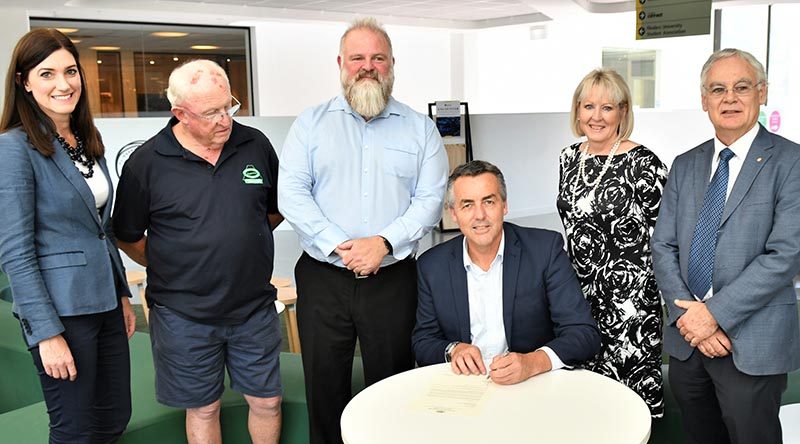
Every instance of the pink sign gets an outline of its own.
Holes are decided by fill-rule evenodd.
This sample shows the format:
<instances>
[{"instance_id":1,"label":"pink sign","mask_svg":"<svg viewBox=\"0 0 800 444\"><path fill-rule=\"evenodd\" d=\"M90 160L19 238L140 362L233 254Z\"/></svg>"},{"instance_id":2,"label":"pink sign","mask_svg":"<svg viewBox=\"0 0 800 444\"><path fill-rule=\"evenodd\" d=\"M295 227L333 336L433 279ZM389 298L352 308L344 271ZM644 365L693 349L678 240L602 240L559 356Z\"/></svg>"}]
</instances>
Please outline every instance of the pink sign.
<instances>
[{"instance_id":1,"label":"pink sign","mask_svg":"<svg viewBox=\"0 0 800 444\"><path fill-rule=\"evenodd\" d=\"M778 111L774 111L770 114L769 123L769 128L771 132L776 132L780 129L781 119L780 114Z\"/></svg>"}]
</instances>

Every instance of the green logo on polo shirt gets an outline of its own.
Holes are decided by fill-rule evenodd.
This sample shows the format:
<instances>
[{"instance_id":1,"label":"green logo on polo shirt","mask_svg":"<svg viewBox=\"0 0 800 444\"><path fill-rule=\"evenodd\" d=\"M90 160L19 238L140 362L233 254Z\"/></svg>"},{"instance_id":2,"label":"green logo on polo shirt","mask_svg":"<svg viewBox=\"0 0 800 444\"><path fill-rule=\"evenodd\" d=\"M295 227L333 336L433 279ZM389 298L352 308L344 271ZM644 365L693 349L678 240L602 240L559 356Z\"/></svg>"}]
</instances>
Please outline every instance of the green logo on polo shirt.
<instances>
[{"instance_id":1,"label":"green logo on polo shirt","mask_svg":"<svg viewBox=\"0 0 800 444\"><path fill-rule=\"evenodd\" d=\"M243 177L242 179L245 184L263 184L263 179L261 174L253 165L247 164L242 173Z\"/></svg>"}]
</instances>

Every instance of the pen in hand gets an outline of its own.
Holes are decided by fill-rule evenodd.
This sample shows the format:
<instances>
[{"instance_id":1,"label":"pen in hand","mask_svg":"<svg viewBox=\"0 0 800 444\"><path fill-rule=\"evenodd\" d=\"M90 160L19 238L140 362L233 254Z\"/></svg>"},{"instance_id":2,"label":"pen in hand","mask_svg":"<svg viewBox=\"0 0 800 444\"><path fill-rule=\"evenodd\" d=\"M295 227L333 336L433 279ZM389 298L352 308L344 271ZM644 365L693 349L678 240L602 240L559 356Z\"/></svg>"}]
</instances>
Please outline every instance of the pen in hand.
<instances>
[{"instance_id":1,"label":"pen in hand","mask_svg":"<svg viewBox=\"0 0 800 444\"><path fill-rule=\"evenodd\" d=\"M493 358L492 362L499 357L502 358L508 356L510 352L509 351L507 347L500 355L496 355L495 358ZM487 371L486 378L489 379L491 378L491 369L488 365L487 367Z\"/></svg>"}]
</instances>

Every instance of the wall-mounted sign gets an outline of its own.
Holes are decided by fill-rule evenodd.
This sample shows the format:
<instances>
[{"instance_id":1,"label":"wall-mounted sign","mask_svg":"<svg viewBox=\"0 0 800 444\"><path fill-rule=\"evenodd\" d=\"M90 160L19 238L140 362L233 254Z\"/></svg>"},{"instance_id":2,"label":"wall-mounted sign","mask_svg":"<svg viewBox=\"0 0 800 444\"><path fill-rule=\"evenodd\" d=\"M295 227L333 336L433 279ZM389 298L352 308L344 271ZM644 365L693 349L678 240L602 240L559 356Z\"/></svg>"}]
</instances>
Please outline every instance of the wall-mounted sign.
<instances>
[{"instance_id":1,"label":"wall-mounted sign","mask_svg":"<svg viewBox=\"0 0 800 444\"><path fill-rule=\"evenodd\" d=\"M779 131L781 124L781 116L778 110L774 111L770 114L769 123L769 128L771 132L775 132Z\"/></svg>"},{"instance_id":2,"label":"wall-mounted sign","mask_svg":"<svg viewBox=\"0 0 800 444\"><path fill-rule=\"evenodd\" d=\"M710 34L712 0L635 0L636 6L636 40Z\"/></svg>"}]
</instances>

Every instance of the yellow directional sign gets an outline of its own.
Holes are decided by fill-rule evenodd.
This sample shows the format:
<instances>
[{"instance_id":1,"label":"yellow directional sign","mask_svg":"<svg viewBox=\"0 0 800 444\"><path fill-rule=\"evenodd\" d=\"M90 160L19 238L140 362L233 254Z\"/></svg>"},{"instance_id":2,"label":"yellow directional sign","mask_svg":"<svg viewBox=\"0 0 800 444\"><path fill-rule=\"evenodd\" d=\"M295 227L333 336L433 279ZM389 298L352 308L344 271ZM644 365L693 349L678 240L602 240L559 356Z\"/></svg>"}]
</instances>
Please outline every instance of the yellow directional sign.
<instances>
[{"instance_id":1,"label":"yellow directional sign","mask_svg":"<svg viewBox=\"0 0 800 444\"><path fill-rule=\"evenodd\" d=\"M636 6L636 40L708 34L710 33L711 13L711 0L635 0Z\"/></svg>"}]
</instances>

